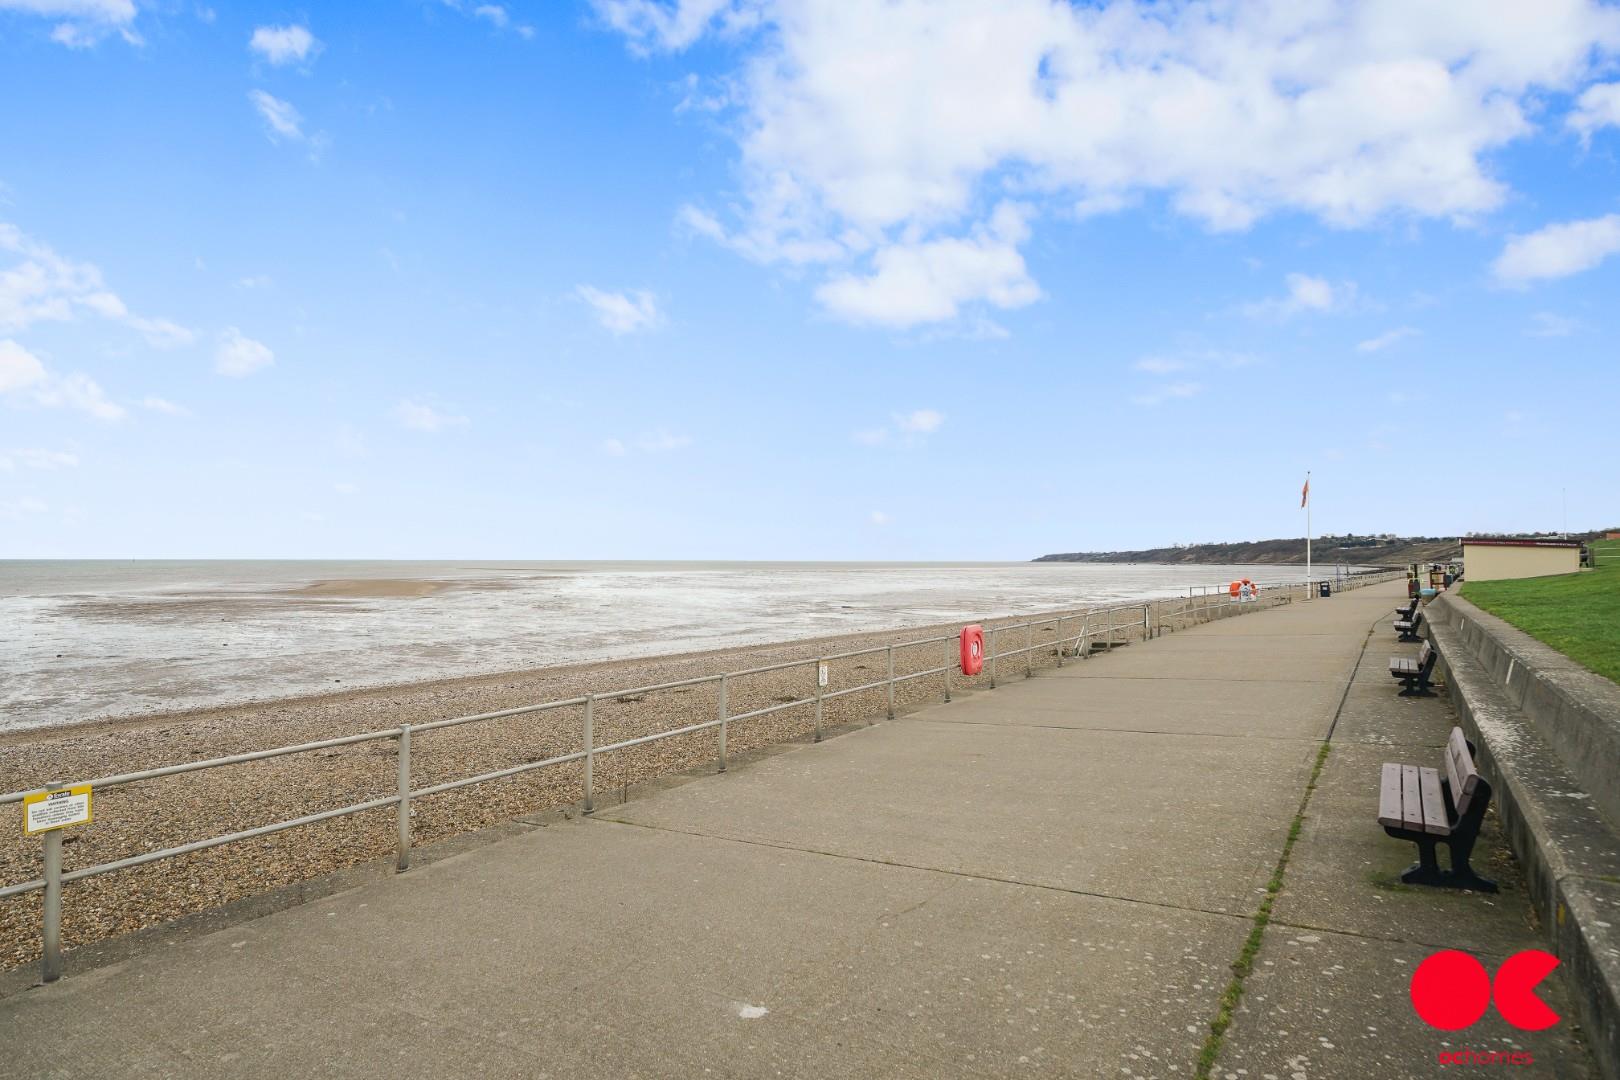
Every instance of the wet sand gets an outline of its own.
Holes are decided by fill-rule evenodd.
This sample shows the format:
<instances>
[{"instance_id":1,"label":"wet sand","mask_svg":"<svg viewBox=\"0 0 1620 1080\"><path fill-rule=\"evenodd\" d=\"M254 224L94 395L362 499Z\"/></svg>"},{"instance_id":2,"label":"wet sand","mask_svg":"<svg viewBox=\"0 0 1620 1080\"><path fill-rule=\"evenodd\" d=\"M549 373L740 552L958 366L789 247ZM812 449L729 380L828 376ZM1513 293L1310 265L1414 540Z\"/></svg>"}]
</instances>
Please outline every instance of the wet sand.
<instances>
[{"instance_id":1,"label":"wet sand","mask_svg":"<svg viewBox=\"0 0 1620 1080\"><path fill-rule=\"evenodd\" d=\"M452 587L452 582L412 579L346 579L342 580L319 581L292 591L293 595L301 597L362 598L418 598L433 595Z\"/></svg>"},{"instance_id":2,"label":"wet sand","mask_svg":"<svg viewBox=\"0 0 1620 1080\"><path fill-rule=\"evenodd\" d=\"M624 661L543 668L0 735L0 792L95 777L700 676L957 632L953 624ZM65 869L74 869L393 794L396 781L395 742L383 740L109 788L97 793L94 825L69 831L65 848ZM64 944L71 948L388 855L394 849L395 811L387 807L73 883L65 891ZM581 749L581 708L571 708L456 727L413 736L413 786L418 788ZM582 793L578 762L413 800L416 844L425 844L528 814L575 804ZM598 701L594 719L596 746L697 723L715 716L716 686L704 685ZM718 740L710 729L596 757L595 788L601 793L715 761ZM730 680L729 716L814 694L814 665ZM38 892L0 901L0 967L14 967L37 958L41 900ZM729 749L735 753L810 735L814 722L813 705L729 724ZM0 832L0 885L29 880L40 874L40 844L14 828ZM878 688L825 702L827 727L882 718L885 694ZM886 655L879 653L832 662L830 690L869 683L885 675ZM955 642L895 650L895 670L900 675L956 662ZM937 674L897 685L897 709L940 700L943 678ZM1055 647L1002 662L1001 679L1056 664ZM1056 640L1055 618L1003 637L1003 649ZM953 675L953 693L970 693L987 685L986 677L965 678ZM1140 636L1140 610L1133 626L1119 634Z\"/></svg>"}]
</instances>

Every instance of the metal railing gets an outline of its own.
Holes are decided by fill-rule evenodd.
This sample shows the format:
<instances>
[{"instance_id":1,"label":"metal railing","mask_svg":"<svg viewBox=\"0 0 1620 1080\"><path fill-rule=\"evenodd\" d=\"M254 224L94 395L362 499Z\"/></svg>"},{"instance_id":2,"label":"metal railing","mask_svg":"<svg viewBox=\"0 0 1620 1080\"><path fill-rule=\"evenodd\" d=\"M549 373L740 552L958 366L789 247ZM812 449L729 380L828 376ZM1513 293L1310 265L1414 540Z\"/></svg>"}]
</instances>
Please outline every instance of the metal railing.
<instances>
[{"instance_id":1,"label":"metal railing","mask_svg":"<svg viewBox=\"0 0 1620 1080\"><path fill-rule=\"evenodd\" d=\"M393 807L397 818L396 865L399 872L409 868L412 845L411 805L413 800L571 762L583 762L581 800L585 814L594 812L593 770L596 756L706 730L717 729L717 771L726 771L729 725L804 706L814 706L814 740L822 741L825 702L857 694L886 690L886 717L894 720L896 685L940 676L944 702L950 701L959 635L952 633L621 690L602 691L550 702L397 727L68 783L52 781L40 787L0 795L0 805L21 803L29 796L85 785L96 791L164 777L384 740L396 741L397 785L394 794L65 872L62 865L63 829L42 832L42 876L0 888L0 900L42 890L42 981L52 982L61 976L62 891L66 884L349 815ZM1085 658L1098 648L1111 649L1130 640L1146 640L1186 619L1194 624L1268 605L1236 603L1226 586L1192 586L1185 597L1123 603L1109 607L1051 612L1009 624L987 619L984 668L990 690L996 688L1002 661L1025 656L1024 675L1032 676L1036 651L1054 650L1059 668L1067 657ZM582 749L421 788L412 787L411 749L413 737L430 731L569 708L581 709ZM595 743L594 721L597 702L711 684L717 687L716 715L709 720L601 745ZM733 680L814 665L816 677L813 695L735 714L729 712L729 690ZM886 653L886 677L859 685L828 690L828 663ZM944 645L944 664L901 674L895 672L895 652ZM1258 582L1258 601L1292 600L1302 589L1307 598L1315 594L1314 582ZM1361 586L1401 575L1402 571L1377 570L1342 579ZM1000 648L1004 634L1024 631L1021 647ZM1054 627L1053 637L1036 642L1036 628Z\"/></svg>"}]
</instances>

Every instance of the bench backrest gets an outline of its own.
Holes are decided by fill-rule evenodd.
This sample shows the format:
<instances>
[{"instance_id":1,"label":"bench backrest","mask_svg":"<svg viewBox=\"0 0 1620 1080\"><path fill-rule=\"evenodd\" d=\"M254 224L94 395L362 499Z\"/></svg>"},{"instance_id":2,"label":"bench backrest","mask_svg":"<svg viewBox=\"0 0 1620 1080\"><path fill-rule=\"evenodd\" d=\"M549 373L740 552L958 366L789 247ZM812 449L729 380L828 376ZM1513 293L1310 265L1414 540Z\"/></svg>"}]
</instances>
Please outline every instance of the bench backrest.
<instances>
[{"instance_id":1,"label":"bench backrest","mask_svg":"<svg viewBox=\"0 0 1620 1080\"><path fill-rule=\"evenodd\" d=\"M1433 658L1434 650L1431 642L1426 639L1417 659L1419 664L1420 668L1427 668Z\"/></svg>"},{"instance_id":2,"label":"bench backrest","mask_svg":"<svg viewBox=\"0 0 1620 1080\"><path fill-rule=\"evenodd\" d=\"M1455 813L1460 817L1465 813L1480 781L1480 777L1461 727L1453 727L1445 749L1445 761Z\"/></svg>"}]
</instances>

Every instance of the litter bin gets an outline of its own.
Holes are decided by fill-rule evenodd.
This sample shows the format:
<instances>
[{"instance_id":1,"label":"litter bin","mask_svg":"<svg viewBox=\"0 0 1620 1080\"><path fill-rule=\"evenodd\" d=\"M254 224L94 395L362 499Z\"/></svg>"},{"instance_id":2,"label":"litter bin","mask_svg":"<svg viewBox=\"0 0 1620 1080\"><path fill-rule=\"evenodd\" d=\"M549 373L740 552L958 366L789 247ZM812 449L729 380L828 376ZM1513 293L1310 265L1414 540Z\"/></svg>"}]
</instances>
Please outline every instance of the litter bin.
<instances>
[{"instance_id":1,"label":"litter bin","mask_svg":"<svg viewBox=\"0 0 1620 1080\"><path fill-rule=\"evenodd\" d=\"M1331 596L1331 585L1329 581L1324 580L1319 583L1319 597L1326 598Z\"/></svg>"},{"instance_id":2,"label":"litter bin","mask_svg":"<svg viewBox=\"0 0 1620 1080\"><path fill-rule=\"evenodd\" d=\"M1418 598L1420 586L1416 577L1408 577L1408 594L1409 598Z\"/></svg>"},{"instance_id":3,"label":"litter bin","mask_svg":"<svg viewBox=\"0 0 1620 1080\"><path fill-rule=\"evenodd\" d=\"M1443 583L1444 587L1449 589L1453 584L1455 580L1454 575L1447 573L1443 575Z\"/></svg>"}]
</instances>

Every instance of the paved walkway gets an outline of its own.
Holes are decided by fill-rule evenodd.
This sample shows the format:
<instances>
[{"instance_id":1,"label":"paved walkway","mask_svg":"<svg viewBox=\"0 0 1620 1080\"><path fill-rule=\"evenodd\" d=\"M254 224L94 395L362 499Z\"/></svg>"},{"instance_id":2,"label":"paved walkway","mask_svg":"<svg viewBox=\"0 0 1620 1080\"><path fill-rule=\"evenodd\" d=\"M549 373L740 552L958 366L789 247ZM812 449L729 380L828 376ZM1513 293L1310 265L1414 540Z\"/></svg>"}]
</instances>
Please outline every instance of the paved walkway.
<instances>
[{"instance_id":1,"label":"paved walkway","mask_svg":"<svg viewBox=\"0 0 1620 1080\"><path fill-rule=\"evenodd\" d=\"M1439 1075L1438 1050L1505 1047L1514 1036L1493 1019L1457 1037L1425 1029L1405 1001L1410 966L1441 944L1497 957L1539 941L1493 834L1475 859L1508 879L1499 898L1404 890L1392 877L1412 856L1375 826L1378 762L1437 757L1449 720L1441 700L1399 701L1383 668L1394 648L1386 620L1399 588L1379 586L1184 631L670 789L575 822L542 828L350 892L169 946L0 1001L0 1076L761 1077L1192 1076L1330 730L1339 722L1274 914L1212 1075L1245 1079ZM1514 1076L1587 1076L1591 1066L1564 1027L1520 1039L1539 1060Z\"/></svg>"}]
</instances>

